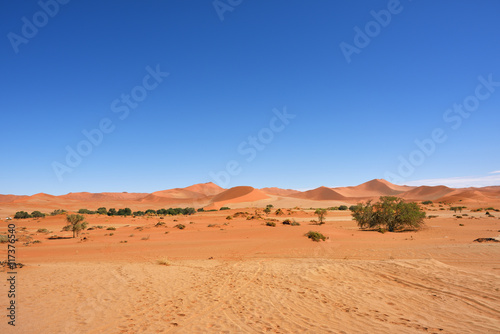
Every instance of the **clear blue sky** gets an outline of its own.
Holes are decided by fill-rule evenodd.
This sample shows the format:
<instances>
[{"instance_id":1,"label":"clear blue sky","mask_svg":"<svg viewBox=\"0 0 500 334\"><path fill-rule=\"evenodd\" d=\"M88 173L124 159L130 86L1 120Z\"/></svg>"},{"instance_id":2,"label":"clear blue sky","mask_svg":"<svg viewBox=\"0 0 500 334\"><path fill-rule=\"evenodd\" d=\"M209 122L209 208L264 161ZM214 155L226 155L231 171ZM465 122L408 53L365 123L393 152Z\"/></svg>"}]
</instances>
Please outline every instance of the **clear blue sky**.
<instances>
[{"instance_id":1,"label":"clear blue sky","mask_svg":"<svg viewBox=\"0 0 500 334\"><path fill-rule=\"evenodd\" d=\"M1 41L0 54L0 125L0 194L19 194L118 191L147 192L213 181L225 187L240 185L309 189L319 186L355 185L377 177L403 184L435 183L471 185L500 184L500 2L496 1L390 1L255 1L220 0L215 9L213 1L70 1L55 8L53 0L41 0L47 4L45 12L36 1L2 1L0 5ZM81 131L97 129L103 121L106 131L91 144ZM78 150L88 155L67 162L67 148ZM467 118L449 108L468 102ZM425 153L415 144L415 140L433 140ZM282 121L275 116L285 110L296 117ZM163 74L156 80L148 74L158 68ZM436 143L431 134L438 128L442 130ZM253 145L248 136L257 138Z\"/></svg>"}]
</instances>

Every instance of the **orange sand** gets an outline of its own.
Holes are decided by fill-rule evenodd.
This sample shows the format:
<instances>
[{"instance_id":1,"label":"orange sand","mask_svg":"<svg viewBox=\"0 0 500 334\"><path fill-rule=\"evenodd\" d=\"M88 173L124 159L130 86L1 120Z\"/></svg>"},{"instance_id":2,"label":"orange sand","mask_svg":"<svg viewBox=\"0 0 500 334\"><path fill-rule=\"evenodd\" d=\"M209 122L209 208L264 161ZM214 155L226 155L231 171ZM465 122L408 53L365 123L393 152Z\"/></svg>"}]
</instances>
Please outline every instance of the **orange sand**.
<instances>
[{"instance_id":1,"label":"orange sand","mask_svg":"<svg viewBox=\"0 0 500 334\"><path fill-rule=\"evenodd\" d=\"M249 187L239 187L221 192L211 186L186 189L203 195L196 200L166 197L162 203L143 201L149 195L112 195L100 201L39 195L0 202L0 234L5 234L8 222L15 222L17 231L16 260L26 265L17 274L17 327L8 326L6 316L0 323L0 333L300 333L497 333L500 326L500 243L477 243L472 241L479 237L496 238L500 236L500 213L491 210L493 217L465 208L460 218L437 203L425 206L427 213L439 217L427 219L425 227L419 232L385 233L359 230L347 211L329 211L324 226L313 225L315 207L354 203L390 186L378 182L361 187L356 197L338 200L303 199L272 194ZM139 209L154 208L170 203L210 205L214 203L230 203L231 210L197 213L190 216L116 217L85 215L91 230L84 231L79 238L48 240L50 235L71 236L71 232L61 232L66 216L6 221L2 217L23 209L30 212L37 209L47 212L55 208L69 209L107 207ZM469 201L471 207L500 207L498 188L453 190L457 206ZM4 309L8 302L7 270L3 267L1 277L0 306ZM324 242L315 243L303 235L310 230L319 231L329 238ZM7 244L0 244L0 257L7 258ZM286 218L300 222L300 226L282 225ZM269 215L263 212L266 202L275 206ZM423 188L421 195L435 194L435 188ZM265 226L265 222L276 219L276 227ZM275 210L283 207L284 215L276 217ZM186 225L184 230L176 228L177 223ZM45 227L50 233L36 232ZM478 200L476 191L484 195ZM25 244L29 240L42 242Z\"/></svg>"}]
</instances>

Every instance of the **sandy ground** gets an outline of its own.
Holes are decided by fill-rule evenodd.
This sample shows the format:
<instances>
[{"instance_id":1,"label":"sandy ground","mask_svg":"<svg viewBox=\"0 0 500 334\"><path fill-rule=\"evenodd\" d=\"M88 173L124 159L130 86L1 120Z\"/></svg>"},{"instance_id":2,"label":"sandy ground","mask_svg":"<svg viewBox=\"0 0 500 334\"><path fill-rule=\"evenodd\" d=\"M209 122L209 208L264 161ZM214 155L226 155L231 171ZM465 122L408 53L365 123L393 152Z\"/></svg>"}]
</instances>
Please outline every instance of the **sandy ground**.
<instances>
[{"instance_id":1,"label":"sandy ground","mask_svg":"<svg viewBox=\"0 0 500 334\"><path fill-rule=\"evenodd\" d=\"M261 214L265 219L248 220L243 216L225 219L241 210L255 216L254 208L193 214L194 216L125 218L90 215L86 216L91 229L75 239L48 240L50 235L71 236L71 232L60 232L65 220L64 215L37 219L16 220L16 261L27 265L16 272L16 327L9 326L5 315L0 323L0 333L465 333L498 333L500 329L500 243L477 243L472 240L482 237L498 237L500 233L500 218L484 216L484 212L463 211L468 215L458 220L450 211L428 212L439 217L426 220L426 227L419 232L385 233L358 230L348 212L330 211L325 226L312 225L313 210L286 210L283 216ZM1 273L0 307L7 313L8 275L4 267ZM319 231L329 238L324 242L313 242L303 235L310 230ZM281 223L286 218L295 219L301 226L289 226ZM7 244L0 244L0 257L7 258ZM0 234L4 234L8 223L2 220ZM277 219L275 227L264 226L271 219ZM185 224L184 230L176 229L176 224ZM36 232L45 227L50 233Z\"/></svg>"}]
</instances>

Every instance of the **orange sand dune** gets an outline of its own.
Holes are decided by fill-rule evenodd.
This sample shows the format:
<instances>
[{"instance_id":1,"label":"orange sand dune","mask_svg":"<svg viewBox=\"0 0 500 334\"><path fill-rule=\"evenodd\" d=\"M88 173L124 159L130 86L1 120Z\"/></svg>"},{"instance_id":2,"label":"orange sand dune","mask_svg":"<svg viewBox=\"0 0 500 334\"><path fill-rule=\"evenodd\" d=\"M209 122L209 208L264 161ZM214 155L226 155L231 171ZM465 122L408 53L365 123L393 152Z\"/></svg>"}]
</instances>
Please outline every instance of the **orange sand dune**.
<instances>
[{"instance_id":1,"label":"orange sand dune","mask_svg":"<svg viewBox=\"0 0 500 334\"><path fill-rule=\"evenodd\" d=\"M260 190L266 194L270 195L281 196L287 196L295 194L300 193L300 191L291 189L283 189L275 187L267 187L265 188L261 188Z\"/></svg>"},{"instance_id":2,"label":"orange sand dune","mask_svg":"<svg viewBox=\"0 0 500 334\"><path fill-rule=\"evenodd\" d=\"M466 203L475 202L486 202L490 203L495 201L495 197L490 195L492 194L488 192L484 192L477 190L462 190L464 191L457 190L457 191L447 196L441 197L440 200L441 201L449 203L466 202Z\"/></svg>"},{"instance_id":3,"label":"orange sand dune","mask_svg":"<svg viewBox=\"0 0 500 334\"><path fill-rule=\"evenodd\" d=\"M39 210L43 212L49 212L55 209L77 210L83 208L94 210L102 206L120 208L128 207L134 210L140 210L173 206L207 207L207 205L222 206L226 203L232 203L240 207L272 204L287 207L304 206L308 207L331 206L359 201L368 198L376 199L380 196L389 195L399 196L407 200L423 200L444 201L452 203L465 202L480 207L490 204L494 206L500 202L500 186L493 186L481 188L467 188L455 189L444 186L428 186L412 187L395 185L382 179L375 179L357 186L332 188L322 187L308 191L300 192L296 190L271 187L259 189L242 186L226 190L211 182L193 185L188 187L164 190L151 193L129 193L125 192L115 193L106 192L98 193L79 192L58 196L41 193L32 196L0 195L0 215L11 215L20 210L28 211ZM320 203L324 201L331 201L328 203Z\"/></svg>"},{"instance_id":4,"label":"orange sand dune","mask_svg":"<svg viewBox=\"0 0 500 334\"><path fill-rule=\"evenodd\" d=\"M444 186L422 186L415 188L404 193L399 196L409 200L436 200L446 195L450 195L457 190Z\"/></svg>"},{"instance_id":5,"label":"orange sand dune","mask_svg":"<svg viewBox=\"0 0 500 334\"><path fill-rule=\"evenodd\" d=\"M218 186L211 182L202 184L197 184L184 188L177 188L154 192L141 200L144 202L152 201L154 202L163 201L157 197L163 198L188 200L189 199L200 199L205 198L219 194L225 190L225 189Z\"/></svg>"},{"instance_id":6,"label":"orange sand dune","mask_svg":"<svg viewBox=\"0 0 500 334\"><path fill-rule=\"evenodd\" d=\"M226 190L226 189L223 188L217 185L212 182L207 182L209 183L205 183L197 184L184 188L186 190L202 194L206 196L211 196L216 195Z\"/></svg>"},{"instance_id":7,"label":"orange sand dune","mask_svg":"<svg viewBox=\"0 0 500 334\"><path fill-rule=\"evenodd\" d=\"M183 188L174 188L176 189L172 189L154 192L148 196L153 196L167 198L177 199L198 198L205 197L206 195L200 193L187 190Z\"/></svg>"},{"instance_id":8,"label":"orange sand dune","mask_svg":"<svg viewBox=\"0 0 500 334\"><path fill-rule=\"evenodd\" d=\"M21 195L23 196L13 195L0 195L0 203L9 203L14 201L20 199L28 197L29 196Z\"/></svg>"},{"instance_id":9,"label":"orange sand dune","mask_svg":"<svg viewBox=\"0 0 500 334\"><path fill-rule=\"evenodd\" d=\"M219 194L212 198L209 208L222 206L222 205L230 203L252 202L270 198L265 193L259 190L249 186L238 186L229 189Z\"/></svg>"},{"instance_id":10,"label":"orange sand dune","mask_svg":"<svg viewBox=\"0 0 500 334\"><path fill-rule=\"evenodd\" d=\"M57 199L57 197L55 196L43 193L39 193L34 195L25 197L19 197L12 201L14 203L27 203L25 202L34 203L50 202Z\"/></svg>"},{"instance_id":11,"label":"orange sand dune","mask_svg":"<svg viewBox=\"0 0 500 334\"><path fill-rule=\"evenodd\" d=\"M310 200L341 200L346 198L342 195L333 189L322 186L322 187L292 195L290 197L305 199Z\"/></svg>"},{"instance_id":12,"label":"orange sand dune","mask_svg":"<svg viewBox=\"0 0 500 334\"><path fill-rule=\"evenodd\" d=\"M82 201L100 201L121 200L138 200L148 195L148 193L131 193L123 192L119 193L109 192L97 193L81 192L76 193L70 193L65 195L57 196L60 198L75 200Z\"/></svg>"},{"instance_id":13,"label":"orange sand dune","mask_svg":"<svg viewBox=\"0 0 500 334\"><path fill-rule=\"evenodd\" d=\"M488 187L478 188L474 188L472 189L478 190L488 195L489 196L500 198L500 186L490 186Z\"/></svg>"},{"instance_id":14,"label":"orange sand dune","mask_svg":"<svg viewBox=\"0 0 500 334\"><path fill-rule=\"evenodd\" d=\"M411 187L403 186L398 186L391 183L385 180L381 179L375 179L357 186L351 187L332 188L332 189L346 197L367 197L380 196L397 195L401 193L412 189Z\"/></svg>"}]
</instances>

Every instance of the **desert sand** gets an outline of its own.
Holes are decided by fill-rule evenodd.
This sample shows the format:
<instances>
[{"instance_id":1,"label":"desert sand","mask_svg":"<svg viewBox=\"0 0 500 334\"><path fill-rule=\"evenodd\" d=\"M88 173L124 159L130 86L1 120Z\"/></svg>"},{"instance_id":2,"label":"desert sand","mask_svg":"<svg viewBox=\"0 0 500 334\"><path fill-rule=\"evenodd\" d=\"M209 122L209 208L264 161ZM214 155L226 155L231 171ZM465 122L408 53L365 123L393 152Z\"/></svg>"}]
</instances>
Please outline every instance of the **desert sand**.
<instances>
[{"instance_id":1,"label":"desert sand","mask_svg":"<svg viewBox=\"0 0 500 334\"><path fill-rule=\"evenodd\" d=\"M500 212L472 211L480 207L500 209L500 187L453 189L445 187L405 187L393 185L384 180L373 180L355 187L333 188L323 187L307 192L275 188L255 189L251 187L221 188L211 183L151 193L77 193L60 196L41 194L30 196L0 195L0 234L6 234L8 223L16 224L16 261L26 266L16 269L16 327L9 326L4 315L0 324L0 333L498 333L500 328L500 242L477 243L476 238L498 238L500 234ZM424 228L419 231L392 233L359 230L349 211L329 210L324 226L314 225L314 208L356 204L383 195L395 195L414 201L433 200L433 204L423 206L428 214L436 217L426 219ZM139 210L186 206L212 208L229 205L230 210L202 212L187 216L124 217L97 215L85 215L90 228L74 239L61 229L65 224L65 215L11 220L4 220L19 210L50 212L56 208L75 212L81 208L94 210L101 206ZM7 315L8 269L3 267L0 304ZM319 231L329 239L315 243L303 235L310 230ZM1 260L7 259L7 244L0 244ZM282 225L285 219L295 220L300 226ZM451 211L449 206L466 206L461 213ZM262 210L269 204L275 206L268 215ZM276 221L276 227L265 226L266 221ZM48 239L53 234L67 239ZM284 215L275 215L278 208L282 209ZM48 229L47 233L37 231L41 228ZM185 225L184 229L175 228L179 224Z\"/></svg>"}]
</instances>

